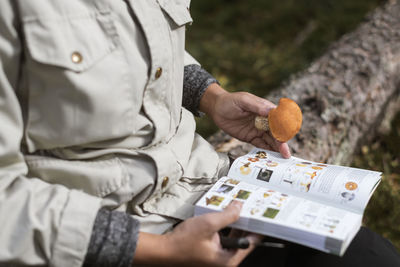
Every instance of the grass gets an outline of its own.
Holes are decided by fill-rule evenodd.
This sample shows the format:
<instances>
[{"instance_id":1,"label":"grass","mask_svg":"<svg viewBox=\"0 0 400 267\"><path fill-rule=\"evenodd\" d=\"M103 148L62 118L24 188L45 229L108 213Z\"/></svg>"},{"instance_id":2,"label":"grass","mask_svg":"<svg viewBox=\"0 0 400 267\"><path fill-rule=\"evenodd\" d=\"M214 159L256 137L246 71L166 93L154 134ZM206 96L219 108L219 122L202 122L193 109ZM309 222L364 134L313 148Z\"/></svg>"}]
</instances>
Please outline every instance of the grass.
<instances>
[{"instance_id":1,"label":"grass","mask_svg":"<svg viewBox=\"0 0 400 267\"><path fill-rule=\"evenodd\" d=\"M254 0L245 1L233 0L199 0L192 1L191 12L195 22L187 29L187 50L202 63L203 67L213 74L220 82L224 88L230 91L248 91L261 96L276 88L292 74L303 69L326 50L328 46L344 34L353 30L362 22L366 14L385 1L379 0L286 0L276 1ZM392 123L391 133L377 136L372 143L363 145L352 166L382 171L384 175L381 184L371 200L365 213L365 224L388 238L400 249L400 210L396 207L400 202L400 192L399 188L400 178L400 114ZM215 132L217 128L206 116L197 120L198 132L206 137Z\"/></svg>"},{"instance_id":2,"label":"grass","mask_svg":"<svg viewBox=\"0 0 400 267\"><path fill-rule=\"evenodd\" d=\"M396 247L400 250L400 210L398 206L400 202L400 155L399 151L400 147L400 114L399 112L392 122L391 131L384 135L379 135L369 144L363 146L360 153L356 156L352 166L382 171L383 173L383 179L377 190L372 197L365 212L364 219L364 224L386 237L393 242Z\"/></svg>"}]
</instances>

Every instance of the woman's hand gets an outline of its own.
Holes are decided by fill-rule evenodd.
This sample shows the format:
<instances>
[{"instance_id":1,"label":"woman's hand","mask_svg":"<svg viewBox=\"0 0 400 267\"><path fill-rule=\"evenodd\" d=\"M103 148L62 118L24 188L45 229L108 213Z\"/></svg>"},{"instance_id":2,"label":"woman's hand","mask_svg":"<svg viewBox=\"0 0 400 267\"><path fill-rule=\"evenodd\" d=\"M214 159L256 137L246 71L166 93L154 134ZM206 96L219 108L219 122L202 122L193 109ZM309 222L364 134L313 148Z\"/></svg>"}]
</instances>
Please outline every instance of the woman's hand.
<instances>
[{"instance_id":1,"label":"woman's hand","mask_svg":"<svg viewBox=\"0 0 400 267\"><path fill-rule=\"evenodd\" d=\"M262 131L255 128L254 121L256 116L267 116L269 111L277 106L267 100L246 92L230 93L223 89L218 84L214 83L209 86L202 97L200 104L200 110L204 112L212 118L218 127L233 137L252 144L257 147L279 151L285 159L290 157L290 152L287 143L282 143L273 138L269 132Z\"/></svg>"},{"instance_id":2,"label":"woman's hand","mask_svg":"<svg viewBox=\"0 0 400 267\"><path fill-rule=\"evenodd\" d=\"M261 235L251 234L244 234L249 239L251 246L247 249L236 249L228 250L221 247L218 231L236 221L239 217L241 206L241 202L232 202L226 209L221 212L210 213L203 215L190 218L180 224L171 232L161 236L143 233L140 233L134 261L134 263L152 264L168 266L198 266L202 267L207 266L238 266L243 259L254 249L254 244L258 243L261 239Z\"/></svg>"}]
</instances>

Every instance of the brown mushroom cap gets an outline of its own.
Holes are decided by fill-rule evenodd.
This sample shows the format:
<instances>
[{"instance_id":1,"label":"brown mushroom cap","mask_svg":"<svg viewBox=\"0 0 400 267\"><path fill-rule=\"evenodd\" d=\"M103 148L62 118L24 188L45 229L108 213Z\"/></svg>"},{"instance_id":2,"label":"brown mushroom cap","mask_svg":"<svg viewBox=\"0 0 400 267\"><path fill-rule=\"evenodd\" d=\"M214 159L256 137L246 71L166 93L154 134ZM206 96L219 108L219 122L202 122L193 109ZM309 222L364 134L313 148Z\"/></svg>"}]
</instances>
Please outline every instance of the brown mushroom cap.
<instances>
[{"instance_id":1,"label":"brown mushroom cap","mask_svg":"<svg viewBox=\"0 0 400 267\"><path fill-rule=\"evenodd\" d=\"M293 100L286 98L281 98L277 107L273 109L268 113L269 129L271 133L275 139L281 142L285 142L289 140L295 136L301 128L302 120L302 113L300 108Z\"/></svg>"}]
</instances>

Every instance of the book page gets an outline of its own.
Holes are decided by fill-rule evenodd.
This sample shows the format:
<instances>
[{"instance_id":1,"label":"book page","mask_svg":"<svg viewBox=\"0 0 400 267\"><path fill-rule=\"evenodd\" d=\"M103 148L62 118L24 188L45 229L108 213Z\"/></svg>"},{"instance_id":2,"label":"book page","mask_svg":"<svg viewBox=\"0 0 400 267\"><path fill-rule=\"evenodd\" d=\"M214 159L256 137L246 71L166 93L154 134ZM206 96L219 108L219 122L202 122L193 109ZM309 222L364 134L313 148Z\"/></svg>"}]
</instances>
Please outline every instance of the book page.
<instances>
[{"instance_id":1,"label":"book page","mask_svg":"<svg viewBox=\"0 0 400 267\"><path fill-rule=\"evenodd\" d=\"M202 197L196 205L211 210L221 210L227 206L232 200L243 201L243 207L241 213L241 218L255 219L256 223L252 222L250 231L265 233L265 229L266 222L283 225L300 230L317 233L326 236L342 240L346 239L352 231L357 231L361 223L361 215L356 213L351 212L315 202L277 191L267 186L261 187L228 177L223 177ZM325 244L320 244L321 248ZM297 241L293 238L292 241Z\"/></svg>"},{"instance_id":2,"label":"book page","mask_svg":"<svg viewBox=\"0 0 400 267\"><path fill-rule=\"evenodd\" d=\"M380 180L381 173L372 171L313 162L294 157L287 159L282 158L280 154L276 152L258 149L254 149L249 153L235 160L229 171L228 176L237 178L246 182L260 186L268 186L291 194L338 207L362 213L368 201Z\"/></svg>"}]
</instances>

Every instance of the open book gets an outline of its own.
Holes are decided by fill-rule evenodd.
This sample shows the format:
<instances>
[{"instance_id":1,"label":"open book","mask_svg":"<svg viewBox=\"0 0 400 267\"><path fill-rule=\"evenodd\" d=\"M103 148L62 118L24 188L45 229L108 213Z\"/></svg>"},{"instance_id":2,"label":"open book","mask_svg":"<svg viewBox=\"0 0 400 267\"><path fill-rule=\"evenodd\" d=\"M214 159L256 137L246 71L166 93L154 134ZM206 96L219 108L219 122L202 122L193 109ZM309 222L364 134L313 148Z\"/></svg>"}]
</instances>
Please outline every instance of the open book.
<instances>
[{"instance_id":1,"label":"open book","mask_svg":"<svg viewBox=\"0 0 400 267\"><path fill-rule=\"evenodd\" d=\"M324 164L293 157L284 160L279 153L260 149L253 149L250 153L236 159L232 165L227 177L222 177L197 203L195 209L195 215L221 210L233 200L243 201L243 206L239 220L230 226L233 227L274 237L305 245L331 254L343 255L345 251L360 228L364 210L372 194L381 180L381 173L362 169Z\"/></svg>"}]
</instances>

